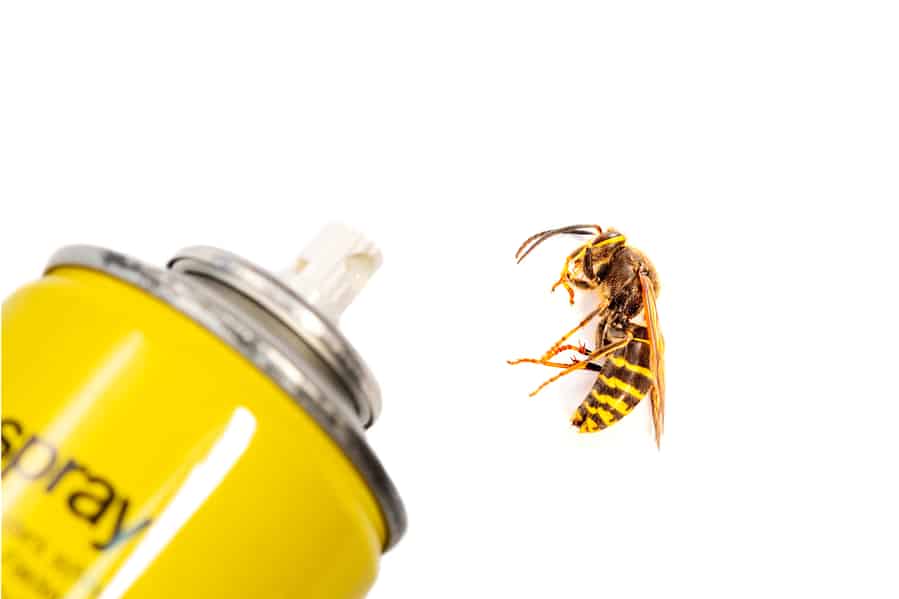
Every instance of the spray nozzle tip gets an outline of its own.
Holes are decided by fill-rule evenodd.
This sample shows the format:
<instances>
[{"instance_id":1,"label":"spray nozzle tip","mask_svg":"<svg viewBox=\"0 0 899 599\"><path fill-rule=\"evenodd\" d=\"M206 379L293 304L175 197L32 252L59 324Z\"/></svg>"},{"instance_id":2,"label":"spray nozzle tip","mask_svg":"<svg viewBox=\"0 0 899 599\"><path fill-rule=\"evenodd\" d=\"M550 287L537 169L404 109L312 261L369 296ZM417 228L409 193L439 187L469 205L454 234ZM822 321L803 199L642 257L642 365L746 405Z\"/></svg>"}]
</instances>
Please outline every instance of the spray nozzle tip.
<instances>
[{"instance_id":1,"label":"spray nozzle tip","mask_svg":"<svg viewBox=\"0 0 899 599\"><path fill-rule=\"evenodd\" d=\"M375 244L359 232L340 223L332 223L323 228L319 233L303 250L291 269L281 273L281 280L334 322L355 298L382 263L382 254Z\"/></svg>"}]
</instances>

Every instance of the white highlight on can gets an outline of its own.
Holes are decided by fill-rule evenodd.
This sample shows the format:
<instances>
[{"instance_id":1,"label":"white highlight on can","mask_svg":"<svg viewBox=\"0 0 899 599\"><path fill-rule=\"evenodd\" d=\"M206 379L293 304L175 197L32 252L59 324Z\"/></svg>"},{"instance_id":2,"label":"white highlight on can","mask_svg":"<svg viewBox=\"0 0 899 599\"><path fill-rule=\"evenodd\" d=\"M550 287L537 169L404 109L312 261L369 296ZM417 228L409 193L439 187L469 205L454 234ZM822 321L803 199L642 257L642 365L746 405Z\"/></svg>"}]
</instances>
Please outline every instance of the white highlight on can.
<instances>
[{"instance_id":1,"label":"white highlight on can","mask_svg":"<svg viewBox=\"0 0 899 599\"><path fill-rule=\"evenodd\" d=\"M223 432L210 449L205 458L194 466L171 500L100 595L98 599L119 599L147 569L225 478L247 449L255 433L257 421L253 414L245 407L238 407L234 411Z\"/></svg>"}]
</instances>

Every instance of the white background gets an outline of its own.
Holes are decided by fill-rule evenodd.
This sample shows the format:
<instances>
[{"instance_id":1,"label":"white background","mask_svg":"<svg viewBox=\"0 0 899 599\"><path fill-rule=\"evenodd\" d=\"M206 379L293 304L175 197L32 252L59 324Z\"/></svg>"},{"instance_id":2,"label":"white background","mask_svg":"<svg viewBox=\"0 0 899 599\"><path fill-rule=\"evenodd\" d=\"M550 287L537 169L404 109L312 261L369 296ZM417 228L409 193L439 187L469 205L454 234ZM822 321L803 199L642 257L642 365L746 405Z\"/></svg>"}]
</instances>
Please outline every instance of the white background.
<instances>
[{"instance_id":1,"label":"white background","mask_svg":"<svg viewBox=\"0 0 899 599\"><path fill-rule=\"evenodd\" d=\"M368 231L384 247L385 265L342 322L383 383L385 411L369 436L409 506L409 535L386 558L371 598L897 596L897 423L894 206L899 195L899 108L897 17L890 2L368 2L6 2L0 14L0 294L36 277L53 249L75 241L105 245L162 265L181 246L202 243L224 247L278 269L328 220L342 220ZM505 358L539 354L587 310L547 291L574 241L558 238L517 267L512 256L521 240L540 229L576 222L618 227L653 258L663 281L659 307L668 348L668 419L661 453L652 445L647 404L613 428L595 435L577 435L566 420L591 384L590 374L575 374L532 400L526 393L550 373L537 366L507 367Z\"/></svg>"}]
</instances>

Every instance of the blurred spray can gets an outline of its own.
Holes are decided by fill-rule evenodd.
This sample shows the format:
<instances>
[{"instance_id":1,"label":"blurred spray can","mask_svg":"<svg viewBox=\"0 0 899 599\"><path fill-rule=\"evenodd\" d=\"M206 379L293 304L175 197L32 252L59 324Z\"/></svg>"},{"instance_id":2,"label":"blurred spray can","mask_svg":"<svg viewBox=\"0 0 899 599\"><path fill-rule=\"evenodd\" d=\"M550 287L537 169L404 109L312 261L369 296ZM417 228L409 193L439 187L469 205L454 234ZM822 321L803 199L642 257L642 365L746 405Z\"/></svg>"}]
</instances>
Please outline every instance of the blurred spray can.
<instances>
[{"instance_id":1,"label":"blurred spray can","mask_svg":"<svg viewBox=\"0 0 899 599\"><path fill-rule=\"evenodd\" d=\"M364 596L374 581L380 555L398 541L405 529L405 512L396 490L363 436L381 410L378 385L360 357L334 324L380 263L380 253L367 240L347 228L333 224L322 231L291 269L276 276L231 253L206 247L184 249L162 270L106 249L82 246L63 248L53 257L43 278L19 290L4 303L2 329L2 414L3 596L7 599L89 598L116 599L289 597L346 599Z\"/></svg>"}]
</instances>

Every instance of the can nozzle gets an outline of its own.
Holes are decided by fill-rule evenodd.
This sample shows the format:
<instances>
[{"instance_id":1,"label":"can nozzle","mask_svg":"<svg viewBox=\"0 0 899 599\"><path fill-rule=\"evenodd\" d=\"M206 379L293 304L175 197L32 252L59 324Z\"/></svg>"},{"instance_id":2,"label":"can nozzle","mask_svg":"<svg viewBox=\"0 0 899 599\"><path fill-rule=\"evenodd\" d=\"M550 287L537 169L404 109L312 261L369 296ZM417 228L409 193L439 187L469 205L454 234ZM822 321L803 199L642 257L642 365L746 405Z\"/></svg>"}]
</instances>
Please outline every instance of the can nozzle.
<instances>
[{"instance_id":1,"label":"can nozzle","mask_svg":"<svg viewBox=\"0 0 899 599\"><path fill-rule=\"evenodd\" d=\"M324 227L319 233L303 250L291 269L279 273L282 281L317 309L332 322L336 323L343 312L355 298L382 263L382 255L374 243L358 232L342 224L333 223Z\"/></svg>"}]
</instances>

